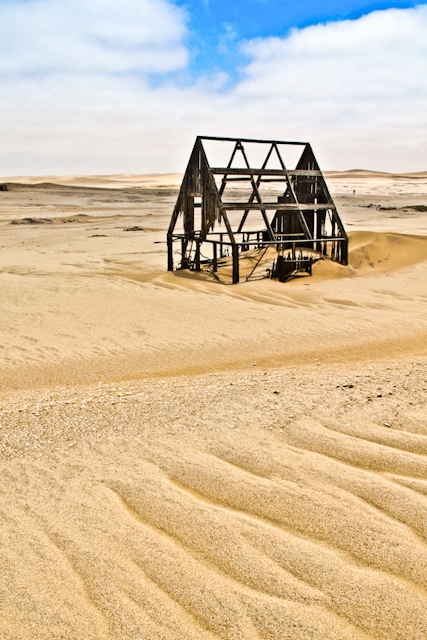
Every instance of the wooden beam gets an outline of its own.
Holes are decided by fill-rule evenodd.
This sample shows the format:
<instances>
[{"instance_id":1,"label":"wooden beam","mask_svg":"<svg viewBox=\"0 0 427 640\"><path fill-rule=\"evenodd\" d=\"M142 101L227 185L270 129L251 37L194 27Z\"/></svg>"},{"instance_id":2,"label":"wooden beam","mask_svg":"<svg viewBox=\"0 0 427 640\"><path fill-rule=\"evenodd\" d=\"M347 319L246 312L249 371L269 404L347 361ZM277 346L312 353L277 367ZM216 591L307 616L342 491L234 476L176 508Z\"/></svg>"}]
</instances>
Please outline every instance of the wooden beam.
<instances>
[{"instance_id":1,"label":"wooden beam","mask_svg":"<svg viewBox=\"0 0 427 640\"><path fill-rule=\"evenodd\" d=\"M306 238L306 237L298 239L293 236L286 237L283 234L280 238L273 241L257 239L238 242L233 243L225 241L221 244L225 246L233 247L234 246L243 247L256 246L254 247L265 246L273 246L277 244L285 244L294 243L304 245L308 243L316 243L316 240ZM331 237L329 238L320 238L319 241L327 243L333 243L337 242L341 244L345 244L348 242L347 238L339 237ZM207 238L203 241L211 244L218 243L218 240Z\"/></svg>"},{"instance_id":2,"label":"wooden beam","mask_svg":"<svg viewBox=\"0 0 427 640\"><path fill-rule=\"evenodd\" d=\"M303 211L324 210L335 209L334 205L328 204L317 204L312 203L308 204L292 203L264 203L224 202L222 205L224 209L231 210L244 210L248 209L259 210L264 210Z\"/></svg>"},{"instance_id":3,"label":"wooden beam","mask_svg":"<svg viewBox=\"0 0 427 640\"><path fill-rule=\"evenodd\" d=\"M219 174L217 175L225 174L241 176L277 176L286 179L286 171L282 169L263 169L265 168L256 169L248 168L214 167L209 168L213 174ZM288 170L288 175L293 176L319 177L322 175L320 170Z\"/></svg>"},{"instance_id":4,"label":"wooden beam","mask_svg":"<svg viewBox=\"0 0 427 640\"><path fill-rule=\"evenodd\" d=\"M223 173L225 174L222 179L222 182L219 191L219 195L221 199L226 186L227 181L228 169L230 168L235 156L237 151L240 150L241 146L239 141L236 141L236 142L227 167ZM211 172L212 174L212 170L210 168Z\"/></svg>"},{"instance_id":5,"label":"wooden beam","mask_svg":"<svg viewBox=\"0 0 427 640\"><path fill-rule=\"evenodd\" d=\"M222 217L228 233L230 240L233 245L235 244L235 239L233 231L229 221L228 218L226 211L222 207Z\"/></svg>"},{"instance_id":6,"label":"wooden beam","mask_svg":"<svg viewBox=\"0 0 427 640\"><path fill-rule=\"evenodd\" d=\"M206 136L198 136L197 140L210 140L214 141L237 142L253 143L268 144L291 145L301 146L305 146L308 144L307 142L293 141L262 140L258 139L244 138L224 137Z\"/></svg>"}]
</instances>

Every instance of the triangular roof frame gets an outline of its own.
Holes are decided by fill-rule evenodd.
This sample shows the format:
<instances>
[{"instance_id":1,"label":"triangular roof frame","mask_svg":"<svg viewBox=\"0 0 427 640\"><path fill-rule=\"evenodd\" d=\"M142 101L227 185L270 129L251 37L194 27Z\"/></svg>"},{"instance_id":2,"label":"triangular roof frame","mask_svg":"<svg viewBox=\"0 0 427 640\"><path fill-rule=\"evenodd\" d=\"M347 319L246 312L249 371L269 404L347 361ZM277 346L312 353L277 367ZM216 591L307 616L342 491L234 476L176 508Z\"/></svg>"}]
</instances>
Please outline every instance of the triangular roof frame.
<instances>
[{"instance_id":1,"label":"triangular roof frame","mask_svg":"<svg viewBox=\"0 0 427 640\"><path fill-rule=\"evenodd\" d=\"M221 255L225 245L230 247L233 258L233 283L239 282L239 254L252 246L265 247L276 245L278 252L287 248L304 247L346 265L348 258L348 240L345 230L322 173L309 143L241 138L198 136L195 142L182 183L167 233L168 253L168 270L174 270L173 253L173 243L179 240L181 244L181 268L201 269L200 247L204 242L212 245L212 259L204 259L217 269L219 247ZM232 143L232 154L226 167L210 166L205 149L204 141ZM227 184L236 180L250 182L251 194L246 202L223 200ZM259 186L264 182L282 182L284 186L283 195L278 198L278 202L263 201ZM251 168L245 149L245 144L265 145L266 153L264 161L259 168ZM281 150L288 145L301 147L301 154L294 170L286 167ZM264 228L256 232L245 232L244 227L251 210L261 212ZM238 226L231 224L231 211L242 211ZM273 157L278 161L280 169L266 168ZM183 219L183 232L177 233L175 229L180 215ZM215 232L216 223L224 224L226 232L222 233ZM195 210L200 206L200 224L195 226ZM243 161L243 167L232 166L238 155ZM328 231L324 232L327 220Z\"/></svg>"}]
</instances>

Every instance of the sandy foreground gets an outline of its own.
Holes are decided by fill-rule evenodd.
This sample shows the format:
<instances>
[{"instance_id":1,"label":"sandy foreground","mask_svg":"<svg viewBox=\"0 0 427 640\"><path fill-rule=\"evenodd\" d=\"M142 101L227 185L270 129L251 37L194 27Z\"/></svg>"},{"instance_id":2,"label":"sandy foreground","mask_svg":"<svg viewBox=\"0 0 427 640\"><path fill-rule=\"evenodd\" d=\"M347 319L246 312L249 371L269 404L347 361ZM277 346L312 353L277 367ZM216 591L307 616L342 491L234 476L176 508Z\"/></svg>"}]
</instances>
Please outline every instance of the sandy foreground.
<instances>
[{"instance_id":1,"label":"sandy foreground","mask_svg":"<svg viewBox=\"0 0 427 640\"><path fill-rule=\"evenodd\" d=\"M355 171L327 175L328 184L350 236L350 267L319 261L311 278L302 276L286 284L257 278L232 286L225 267L217 281L208 273L166 272L165 233L176 197L180 175L3 178L9 189L0 194L0 638L6 640L327 639L426 639L427 624L427 172L401 176Z\"/></svg>"}]
</instances>

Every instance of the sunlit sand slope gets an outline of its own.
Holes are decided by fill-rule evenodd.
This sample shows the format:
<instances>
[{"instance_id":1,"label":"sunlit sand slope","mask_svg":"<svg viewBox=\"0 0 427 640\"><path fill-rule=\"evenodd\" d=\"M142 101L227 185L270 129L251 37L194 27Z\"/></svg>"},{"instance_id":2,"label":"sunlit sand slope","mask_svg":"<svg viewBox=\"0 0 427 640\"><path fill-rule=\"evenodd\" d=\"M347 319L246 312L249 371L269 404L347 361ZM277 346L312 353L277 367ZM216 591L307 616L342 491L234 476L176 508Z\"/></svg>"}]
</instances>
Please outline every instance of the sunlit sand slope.
<instances>
[{"instance_id":1,"label":"sunlit sand slope","mask_svg":"<svg viewBox=\"0 0 427 640\"><path fill-rule=\"evenodd\" d=\"M398 354L424 354L427 342L427 237L367 232L352 232L350 236L350 267L321 260L313 266L313 278L301 277L285 284L269 280L256 280L235 286L218 283L211 275L182 272L166 273L163 265L153 261L153 246L144 233L126 234L120 228L100 246L88 227L75 226L74 245L68 250L65 237L59 245L54 229L39 249L21 253L17 264L16 249L3 251L2 294L4 302L0 319L0 381L5 388L25 385L98 381L120 377L183 373L235 368L251 365L253 361L276 366L298 362L335 361ZM136 251L147 246L147 254Z\"/></svg>"},{"instance_id":2,"label":"sunlit sand slope","mask_svg":"<svg viewBox=\"0 0 427 640\"><path fill-rule=\"evenodd\" d=\"M300 276L285 284L257 277L232 287L227 264L217 273L166 272L165 235L176 193L172 178L120 176L64 178L54 187L32 180L23 188L18 179L0 197L0 640L425 640L427 634L427 254L426 176L371 176L357 171L330 178L350 237L350 266L324 261L315 262L312 277ZM255 257L248 255L241 273L249 273Z\"/></svg>"}]
</instances>

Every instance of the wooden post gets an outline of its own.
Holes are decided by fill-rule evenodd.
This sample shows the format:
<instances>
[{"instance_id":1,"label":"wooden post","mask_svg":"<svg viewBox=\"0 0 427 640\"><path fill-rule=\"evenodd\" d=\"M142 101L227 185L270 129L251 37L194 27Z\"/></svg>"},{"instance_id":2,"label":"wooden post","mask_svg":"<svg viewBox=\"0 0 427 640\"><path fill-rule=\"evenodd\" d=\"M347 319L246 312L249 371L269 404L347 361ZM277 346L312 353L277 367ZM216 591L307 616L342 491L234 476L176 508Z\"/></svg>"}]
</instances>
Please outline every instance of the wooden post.
<instances>
[{"instance_id":1,"label":"wooden post","mask_svg":"<svg viewBox=\"0 0 427 640\"><path fill-rule=\"evenodd\" d=\"M183 269L188 268L186 257L185 255L186 251L186 247L187 243L185 239L186 238L181 238L181 268Z\"/></svg>"},{"instance_id":2,"label":"wooden post","mask_svg":"<svg viewBox=\"0 0 427 640\"><path fill-rule=\"evenodd\" d=\"M192 194L188 194L186 198L186 206L184 210L184 227L186 232L191 234L194 230L194 197Z\"/></svg>"},{"instance_id":3,"label":"wooden post","mask_svg":"<svg viewBox=\"0 0 427 640\"><path fill-rule=\"evenodd\" d=\"M235 284L239 282L239 257L238 246L234 244L232 246L233 274L233 284Z\"/></svg>"},{"instance_id":4,"label":"wooden post","mask_svg":"<svg viewBox=\"0 0 427 640\"><path fill-rule=\"evenodd\" d=\"M340 260L341 264L348 266L348 241L347 237L344 241L340 242L340 246L341 250Z\"/></svg>"},{"instance_id":5,"label":"wooden post","mask_svg":"<svg viewBox=\"0 0 427 640\"><path fill-rule=\"evenodd\" d=\"M196 253L195 257L196 267L196 271L200 272L201 271L200 258L200 242L197 238L196 243Z\"/></svg>"},{"instance_id":6,"label":"wooden post","mask_svg":"<svg viewBox=\"0 0 427 640\"><path fill-rule=\"evenodd\" d=\"M168 235L167 238L168 258L168 271L173 271L173 241L172 236Z\"/></svg>"},{"instance_id":7,"label":"wooden post","mask_svg":"<svg viewBox=\"0 0 427 640\"><path fill-rule=\"evenodd\" d=\"M213 244L213 271L216 272L217 272L218 263L217 260L217 244L215 241Z\"/></svg>"}]
</instances>

